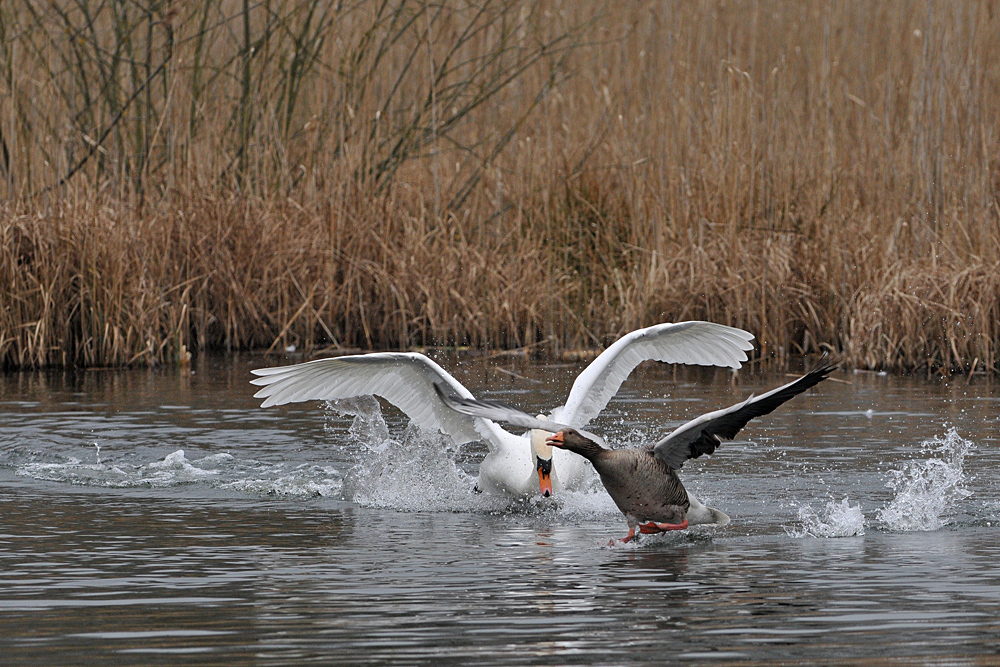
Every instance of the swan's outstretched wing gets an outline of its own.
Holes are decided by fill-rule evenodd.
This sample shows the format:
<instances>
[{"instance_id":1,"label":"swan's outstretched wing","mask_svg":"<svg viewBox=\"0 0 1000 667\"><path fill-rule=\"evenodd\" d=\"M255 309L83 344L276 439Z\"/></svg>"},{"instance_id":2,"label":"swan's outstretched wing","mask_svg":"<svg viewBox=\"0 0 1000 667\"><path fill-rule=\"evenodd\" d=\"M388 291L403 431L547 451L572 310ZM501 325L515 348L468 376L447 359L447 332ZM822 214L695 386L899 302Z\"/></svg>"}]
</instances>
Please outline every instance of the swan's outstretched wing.
<instances>
[{"instance_id":1,"label":"swan's outstretched wing","mask_svg":"<svg viewBox=\"0 0 1000 667\"><path fill-rule=\"evenodd\" d=\"M257 369L250 372L260 376L250 383L263 387L255 394L255 398L265 398L262 407L312 400L334 400L366 395L381 396L399 408L414 422L424 429L438 429L450 435L459 444L484 438L495 442L498 426L449 409L434 390L434 383L443 383L460 396L471 399L471 394L465 387L431 359L419 353L374 353L316 360L291 366Z\"/></svg>"},{"instance_id":2,"label":"swan's outstretched wing","mask_svg":"<svg viewBox=\"0 0 1000 667\"><path fill-rule=\"evenodd\" d=\"M622 383L640 362L647 360L675 363L722 366L738 369L747 358L746 352L752 349L753 335L740 329L703 321L660 324L631 332L617 341L596 358L575 380L565 405L553 411L552 418L572 424L576 429L597 416L619 389Z\"/></svg>"},{"instance_id":3,"label":"swan's outstretched wing","mask_svg":"<svg viewBox=\"0 0 1000 667\"><path fill-rule=\"evenodd\" d=\"M708 413L686 423L652 446L653 454L674 469L679 469L687 459L713 453L723 439L732 439L751 419L770 413L788 400L825 380L834 369L836 365L822 365L794 381L756 397L752 396L743 402L727 408Z\"/></svg>"},{"instance_id":4,"label":"swan's outstretched wing","mask_svg":"<svg viewBox=\"0 0 1000 667\"><path fill-rule=\"evenodd\" d=\"M441 401L453 410L469 416L477 417L488 420L503 422L514 426L531 429L537 429L553 433L570 427L567 425L538 418L518 409L501 403L450 394L439 383L435 383L434 388ZM578 429L576 430L585 436L606 447L604 439L597 435Z\"/></svg>"}]
</instances>

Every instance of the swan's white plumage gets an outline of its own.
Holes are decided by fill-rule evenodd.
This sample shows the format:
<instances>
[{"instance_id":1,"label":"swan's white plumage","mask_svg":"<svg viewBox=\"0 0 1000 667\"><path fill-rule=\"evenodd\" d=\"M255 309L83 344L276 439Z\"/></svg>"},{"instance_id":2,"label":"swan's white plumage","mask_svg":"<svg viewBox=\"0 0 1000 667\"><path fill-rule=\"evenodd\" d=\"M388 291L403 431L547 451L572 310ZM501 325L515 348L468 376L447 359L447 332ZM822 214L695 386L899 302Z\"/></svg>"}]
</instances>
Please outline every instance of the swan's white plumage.
<instances>
[{"instance_id":1,"label":"swan's white plumage","mask_svg":"<svg viewBox=\"0 0 1000 667\"><path fill-rule=\"evenodd\" d=\"M496 424L458 414L446 407L437 397L433 389L433 382L444 383L463 397L472 397L472 393L430 358L418 353L375 353L318 360L296 365L252 370L258 377L250 382L263 387L254 396L265 399L261 407L313 400L336 400L365 395L381 396L404 412L412 421L425 430L440 430L450 436L459 444L480 439L492 439L500 429Z\"/></svg>"},{"instance_id":2,"label":"swan's white plumage","mask_svg":"<svg viewBox=\"0 0 1000 667\"><path fill-rule=\"evenodd\" d=\"M483 438L491 450L480 466L479 488L529 496L539 492L528 436L517 436L506 431L490 419L463 414L449 408L435 392L434 383L444 384L462 398L474 398L467 388L431 359L419 353L375 353L318 360L290 366L255 369L252 384L262 387L254 396L265 399L261 407L313 400L335 400L377 394L395 405L422 429L443 431L459 444ZM644 360L739 368L751 348L752 333L706 321L656 325L628 333L597 357L575 380L565 405L554 409L550 419L581 429L605 407L634 368ZM553 489L572 488L591 476L583 458L556 449L553 460Z\"/></svg>"}]
</instances>

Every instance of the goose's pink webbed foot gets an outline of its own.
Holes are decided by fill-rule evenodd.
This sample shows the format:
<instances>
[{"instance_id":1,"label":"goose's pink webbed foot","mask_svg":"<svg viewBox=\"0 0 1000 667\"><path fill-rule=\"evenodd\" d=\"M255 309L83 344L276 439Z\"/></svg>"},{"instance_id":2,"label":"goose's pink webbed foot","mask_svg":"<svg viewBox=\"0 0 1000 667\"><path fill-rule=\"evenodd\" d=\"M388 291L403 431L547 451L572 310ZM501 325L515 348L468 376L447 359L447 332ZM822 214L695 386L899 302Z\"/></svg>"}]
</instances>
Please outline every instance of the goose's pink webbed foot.
<instances>
[{"instance_id":1,"label":"goose's pink webbed foot","mask_svg":"<svg viewBox=\"0 0 1000 667\"><path fill-rule=\"evenodd\" d=\"M649 522L639 526L640 533L645 534L654 534L677 530L682 530L688 528L689 524L686 518L680 523L676 524Z\"/></svg>"},{"instance_id":2,"label":"goose's pink webbed foot","mask_svg":"<svg viewBox=\"0 0 1000 667\"><path fill-rule=\"evenodd\" d=\"M649 522L645 524L639 524L638 529L641 534L656 534L665 532L685 529L689 527L689 523L686 518L680 523L676 524ZM636 531L636 527L630 526L628 534L623 538L619 540L610 540L609 546L619 543L625 544L633 540L637 539Z\"/></svg>"}]
</instances>

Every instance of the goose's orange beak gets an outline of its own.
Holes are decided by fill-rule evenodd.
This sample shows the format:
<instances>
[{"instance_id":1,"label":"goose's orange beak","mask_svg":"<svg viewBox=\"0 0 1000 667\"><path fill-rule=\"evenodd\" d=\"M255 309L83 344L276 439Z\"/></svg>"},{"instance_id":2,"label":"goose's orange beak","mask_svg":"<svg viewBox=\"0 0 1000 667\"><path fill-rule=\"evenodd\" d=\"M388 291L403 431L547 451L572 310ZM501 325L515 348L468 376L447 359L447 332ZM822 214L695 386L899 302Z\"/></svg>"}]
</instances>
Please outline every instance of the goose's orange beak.
<instances>
[{"instance_id":1,"label":"goose's orange beak","mask_svg":"<svg viewBox=\"0 0 1000 667\"><path fill-rule=\"evenodd\" d=\"M551 446L560 447L564 446L564 441L563 432L561 431L554 434L546 439L546 443Z\"/></svg>"}]
</instances>

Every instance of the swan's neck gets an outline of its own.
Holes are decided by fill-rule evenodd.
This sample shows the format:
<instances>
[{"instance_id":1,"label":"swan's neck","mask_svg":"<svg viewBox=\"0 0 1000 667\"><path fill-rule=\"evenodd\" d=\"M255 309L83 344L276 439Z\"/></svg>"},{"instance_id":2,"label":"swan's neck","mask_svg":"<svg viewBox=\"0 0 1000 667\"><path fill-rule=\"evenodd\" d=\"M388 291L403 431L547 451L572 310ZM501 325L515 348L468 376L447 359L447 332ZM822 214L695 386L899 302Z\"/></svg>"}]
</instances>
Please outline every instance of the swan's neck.
<instances>
[{"instance_id":1,"label":"swan's neck","mask_svg":"<svg viewBox=\"0 0 1000 667\"><path fill-rule=\"evenodd\" d=\"M552 434L538 429L531 429L530 436L531 449L533 457L545 461L551 460L552 456L552 447L546 441L547 437Z\"/></svg>"},{"instance_id":2,"label":"swan's neck","mask_svg":"<svg viewBox=\"0 0 1000 667\"><path fill-rule=\"evenodd\" d=\"M549 497L553 492L556 477L552 459L552 447L545 441L550 433L537 429L531 429L529 439L531 445L532 463L536 470L539 481L539 490L544 497ZM544 415L539 417L544 419Z\"/></svg>"}]
</instances>

